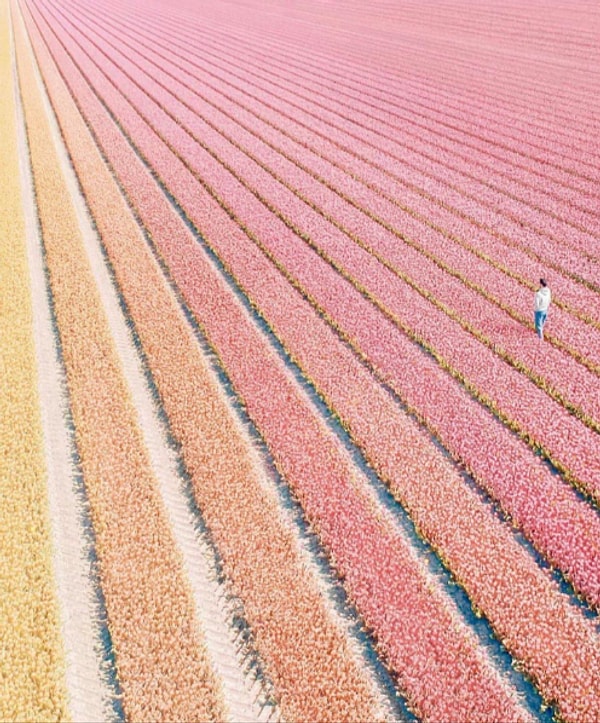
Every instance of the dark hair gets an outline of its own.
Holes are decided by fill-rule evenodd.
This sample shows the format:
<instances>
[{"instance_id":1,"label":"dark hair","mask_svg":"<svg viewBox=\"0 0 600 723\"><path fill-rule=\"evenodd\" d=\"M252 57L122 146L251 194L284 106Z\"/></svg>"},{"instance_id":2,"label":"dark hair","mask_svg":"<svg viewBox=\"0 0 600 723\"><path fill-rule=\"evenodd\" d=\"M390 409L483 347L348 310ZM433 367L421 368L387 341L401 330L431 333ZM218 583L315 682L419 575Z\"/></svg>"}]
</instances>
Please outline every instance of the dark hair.
<instances>
[{"instance_id":1,"label":"dark hair","mask_svg":"<svg viewBox=\"0 0 600 723\"><path fill-rule=\"evenodd\" d=\"M546 279L542 278L540 279L540 283L542 287L546 287L547 285Z\"/></svg>"}]
</instances>

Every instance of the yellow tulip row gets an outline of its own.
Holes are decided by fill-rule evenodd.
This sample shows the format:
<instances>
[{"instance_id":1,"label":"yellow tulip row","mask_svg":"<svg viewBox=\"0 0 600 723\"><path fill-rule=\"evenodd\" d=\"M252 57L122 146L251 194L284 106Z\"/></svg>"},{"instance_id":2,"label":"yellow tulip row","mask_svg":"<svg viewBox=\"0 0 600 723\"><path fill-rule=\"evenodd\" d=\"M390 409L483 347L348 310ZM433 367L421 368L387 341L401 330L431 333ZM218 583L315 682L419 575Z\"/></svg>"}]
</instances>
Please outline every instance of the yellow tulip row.
<instances>
[{"instance_id":1,"label":"yellow tulip row","mask_svg":"<svg viewBox=\"0 0 600 723\"><path fill-rule=\"evenodd\" d=\"M212 670L201 631L196 620L191 593L138 423L135 411L84 246L75 211L64 178L21 23L15 13L15 35L19 75L43 243L66 374L77 445L96 538L101 583L108 615L108 625L115 652L117 672L123 695L123 708L128 720L222 720L227 716L220 684Z\"/></svg>"},{"instance_id":2,"label":"yellow tulip row","mask_svg":"<svg viewBox=\"0 0 600 723\"><path fill-rule=\"evenodd\" d=\"M64 656L60 634L60 622L53 575L50 525L32 322L32 311L19 171L8 2L0 2L0 166L0 342L0 700L0 720L63 720L68 717L66 688L64 681Z\"/></svg>"}]
</instances>

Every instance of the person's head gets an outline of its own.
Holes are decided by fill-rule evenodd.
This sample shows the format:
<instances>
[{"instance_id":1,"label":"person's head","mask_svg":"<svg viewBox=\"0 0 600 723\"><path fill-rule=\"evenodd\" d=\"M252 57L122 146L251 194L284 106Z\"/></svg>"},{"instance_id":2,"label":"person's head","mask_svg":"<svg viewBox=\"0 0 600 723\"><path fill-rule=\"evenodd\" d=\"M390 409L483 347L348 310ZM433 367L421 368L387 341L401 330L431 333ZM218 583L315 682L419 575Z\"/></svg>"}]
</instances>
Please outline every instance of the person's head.
<instances>
[{"instance_id":1,"label":"person's head","mask_svg":"<svg viewBox=\"0 0 600 723\"><path fill-rule=\"evenodd\" d=\"M545 279L543 278L540 279L540 284L543 288L547 287L547 283Z\"/></svg>"}]
</instances>

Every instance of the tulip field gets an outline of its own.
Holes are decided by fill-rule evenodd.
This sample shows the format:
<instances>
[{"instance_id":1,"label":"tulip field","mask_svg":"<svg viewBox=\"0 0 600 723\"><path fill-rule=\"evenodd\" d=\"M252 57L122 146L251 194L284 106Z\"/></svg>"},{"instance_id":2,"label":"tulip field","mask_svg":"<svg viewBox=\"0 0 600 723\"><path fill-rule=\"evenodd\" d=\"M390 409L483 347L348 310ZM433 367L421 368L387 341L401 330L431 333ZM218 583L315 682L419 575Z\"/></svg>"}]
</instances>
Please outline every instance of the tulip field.
<instances>
[{"instance_id":1,"label":"tulip field","mask_svg":"<svg viewBox=\"0 0 600 723\"><path fill-rule=\"evenodd\" d=\"M0 0L0 375L0 721L436 722L441 723L559 722L596 723L600 717L600 6L590 0L433 0L428 3L343 0ZM542 341L533 330L533 301L541 277L553 296Z\"/></svg>"}]
</instances>

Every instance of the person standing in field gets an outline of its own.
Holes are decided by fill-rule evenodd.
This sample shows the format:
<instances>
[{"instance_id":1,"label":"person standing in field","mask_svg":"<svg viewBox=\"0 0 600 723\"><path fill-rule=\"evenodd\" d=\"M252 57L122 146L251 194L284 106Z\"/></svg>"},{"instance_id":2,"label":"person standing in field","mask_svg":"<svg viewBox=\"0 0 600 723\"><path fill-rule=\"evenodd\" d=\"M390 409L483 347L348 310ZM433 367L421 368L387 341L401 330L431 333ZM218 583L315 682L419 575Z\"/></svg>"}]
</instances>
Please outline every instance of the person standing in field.
<instances>
[{"instance_id":1,"label":"person standing in field","mask_svg":"<svg viewBox=\"0 0 600 723\"><path fill-rule=\"evenodd\" d=\"M534 322L536 331L540 339L543 340L543 331L551 301L551 293L549 288L545 279L541 278L540 281L540 288L536 291L534 299Z\"/></svg>"}]
</instances>

